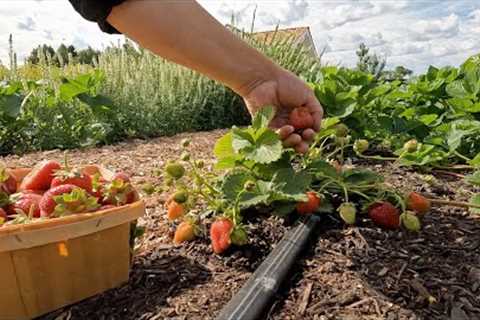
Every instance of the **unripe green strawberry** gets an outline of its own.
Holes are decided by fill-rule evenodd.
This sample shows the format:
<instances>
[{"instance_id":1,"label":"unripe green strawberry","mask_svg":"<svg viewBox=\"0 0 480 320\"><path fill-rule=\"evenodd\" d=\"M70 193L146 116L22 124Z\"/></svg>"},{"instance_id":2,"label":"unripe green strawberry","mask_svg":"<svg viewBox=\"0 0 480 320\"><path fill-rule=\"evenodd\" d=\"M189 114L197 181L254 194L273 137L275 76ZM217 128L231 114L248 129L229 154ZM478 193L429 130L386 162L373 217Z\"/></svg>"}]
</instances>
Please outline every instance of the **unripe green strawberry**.
<instances>
[{"instance_id":1,"label":"unripe green strawberry","mask_svg":"<svg viewBox=\"0 0 480 320\"><path fill-rule=\"evenodd\" d=\"M191 140L187 138L186 138L182 140L181 143L182 147L186 148L187 147L190 145Z\"/></svg>"},{"instance_id":2,"label":"unripe green strawberry","mask_svg":"<svg viewBox=\"0 0 480 320\"><path fill-rule=\"evenodd\" d=\"M350 141L350 137L346 136L348 137L336 137L335 141L337 146L339 147L343 147L347 145Z\"/></svg>"},{"instance_id":3,"label":"unripe green strawberry","mask_svg":"<svg viewBox=\"0 0 480 320\"><path fill-rule=\"evenodd\" d=\"M179 158L183 161L189 161L190 159L190 153L186 152L184 152L181 154L181 158Z\"/></svg>"},{"instance_id":4,"label":"unripe green strawberry","mask_svg":"<svg viewBox=\"0 0 480 320\"><path fill-rule=\"evenodd\" d=\"M407 230L411 231L416 232L420 231L421 227L421 223L419 219L416 214L410 211L405 211L405 212L401 214L400 219L403 225Z\"/></svg>"},{"instance_id":5,"label":"unripe green strawberry","mask_svg":"<svg viewBox=\"0 0 480 320\"><path fill-rule=\"evenodd\" d=\"M335 135L338 137L345 137L347 136L349 131L348 127L344 124L342 123L335 125Z\"/></svg>"},{"instance_id":6,"label":"unripe green strawberry","mask_svg":"<svg viewBox=\"0 0 480 320\"><path fill-rule=\"evenodd\" d=\"M355 206L351 203L346 202L340 205L338 209L339 214L342 219L343 219L345 223L350 224L355 224L356 216L356 210Z\"/></svg>"},{"instance_id":7,"label":"unripe green strawberry","mask_svg":"<svg viewBox=\"0 0 480 320\"><path fill-rule=\"evenodd\" d=\"M380 146L384 149L387 150L391 150L392 144L390 140L389 139L385 139L381 142Z\"/></svg>"},{"instance_id":8,"label":"unripe green strawberry","mask_svg":"<svg viewBox=\"0 0 480 320\"><path fill-rule=\"evenodd\" d=\"M181 164L175 163L171 163L166 166L166 173L171 177L175 179L179 179L182 178L185 173L185 169Z\"/></svg>"},{"instance_id":9,"label":"unripe green strawberry","mask_svg":"<svg viewBox=\"0 0 480 320\"><path fill-rule=\"evenodd\" d=\"M418 147L418 143L417 140L413 139L408 141L404 144L404 148L407 152L411 153L417 151Z\"/></svg>"},{"instance_id":10,"label":"unripe green strawberry","mask_svg":"<svg viewBox=\"0 0 480 320\"><path fill-rule=\"evenodd\" d=\"M187 201L188 197L188 196L187 192L183 191L179 191L175 193L173 197L173 200L178 203L185 203Z\"/></svg>"},{"instance_id":11,"label":"unripe green strawberry","mask_svg":"<svg viewBox=\"0 0 480 320\"><path fill-rule=\"evenodd\" d=\"M243 227L237 226L236 226L230 235L231 243L238 246L242 246L247 244L248 242L248 236L246 231Z\"/></svg>"},{"instance_id":12,"label":"unripe green strawberry","mask_svg":"<svg viewBox=\"0 0 480 320\"><path fill-rule=\"evenodd\" d=\"M146 194L150 195L154 193L155 192L155 188L152 183L145 183L144 185L143 183L142 189Z\"/></svg>"},{"instance_id":13,"label":"unripe green strawberry","mask_svg":"<svg viewBox=\"0 0 480 320\"><path fill-rule=\"evenodd\" d=\"M363 139L359 139L354 142L354 146L353 147L354 151L360 154L362 154L366 151L367 151L369 147L369 143L367 140Z\"/></svg>"}]
</instances>

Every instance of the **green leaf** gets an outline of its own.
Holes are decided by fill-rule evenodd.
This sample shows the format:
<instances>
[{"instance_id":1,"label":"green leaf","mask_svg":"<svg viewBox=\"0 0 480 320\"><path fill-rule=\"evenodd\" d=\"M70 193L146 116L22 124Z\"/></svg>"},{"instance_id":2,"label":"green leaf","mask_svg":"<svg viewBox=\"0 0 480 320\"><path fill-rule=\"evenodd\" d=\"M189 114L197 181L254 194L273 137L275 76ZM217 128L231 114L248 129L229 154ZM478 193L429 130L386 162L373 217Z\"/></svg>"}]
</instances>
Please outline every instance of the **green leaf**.
<instances>
[{"instance_id":1,"label":"green leaf","mask_svg":"<svg viewBox=\"0 0 480 320\"><path fill-rule=\"evenodd\" d=\"M438 115L436 114L427 114L419 117L420 122L424 123L425 125L429 125L435 121L438 117Z\"/></svg>"},{"instance_id":2,"label":"green leaf","mask_svg":"<svg viewBox=\"0 0 480 320\"><path fill-rule=\"evenodd\" d=\"M215 169L220 170L222 170L231 169L235 167L237 163L237 161L241 161L243 159L239 156L233 155L233 156L222 158L218 160L217 161L215 164Z\"/></svg>"},{"instance_id":3,"label":"green leaf","mask_svg":"<svg viewBox=\"0 0 480 320\"><path fill-rule=\"evenodd\" d=\"M59 89L60 93L60 98L64 101L69 101L81 94L86 93L90 90L81 83L76 81L67 80L69 81L67 82L62 84Z\"/></svg>"},{"instance_id":4,"label":"green leaf","mask_svg":"<svg viewBox=\"0 0 480 320\"><path fill-rule=\"evenodd\" d=\"M330 117L328 118L324 118L322 121L321 128L323 129L327 129L332 127L341 121L340 120L340 119L336 117Z\"/></svg>"},{"instance_id":5,"label":"green leaf","mask_svg":"<svg viewBox=\"0 0 480 320\"><path fill-rule=\"evenodd\" d=\"M274 209L272 213L272 215L278 216L280 217L284 217L291 213L295 210L297 204L289 202L285 202L277 201L279 202L274 203Z\"/></svg>"},{"instance_id":6,"label":"green leaf","mask_svg":"<svg viewBox=\"0 0 480 320\"><path fill-rule=\"evenodd\" d=\"M232 157L235 153L234 148L233 150L232 143L233 137L231 132L229 132L223 136L219 139L217 141L214 148L214 155L218 158L216 159L228 158Z\"/></svg>"},{"instance_id":7,"label":"green leaf","mask_svg":"<svg viewBox=\"0 0 480 320\"><path fill-rule=\"evenodd\" d=\"M324 160L320 159L318 159L310 163L306 169L308 172L316 176L320 175L321 176L331 177L336 178L339 176L336 169L330 164Z\"/></svg>"},{"instance_id":8,"label":"green leaf","mask_svg":"<svg viewBox=\"0 0 480 320\"><path fill-rule=\"evenodd\" d=\"M476 194L472 196L470 200L470 203L476 205L480 205L480 194ZM478 208L470 208L471 213L480 214L480 209Z\"/></svg>"},{"instance_id":9,"label":"green leaf","mask_svg":"<svg viewBox=\"0 0 480 320\"><path fill-rule=\"evenodd\" d=\"M446 91L451 97L458 98L469 98L471 95L466 89L464 86L464 82L461 80L457 80L447 85L446 90Z\"/></svg>"},{"instance_id":10,"label":"green leaf","mask_svg":"<svg viewBox=\"0 0 480 320\"><path fill-rule=\"evenodd\" d=\"M364 169L348 169L343 172L343 177L345 182L353 185L364 184L378 183L383 182L383 177L380 175L370 170Z\"/></svg>"},{"instance_id":11,"label":"green leaf","mask_svg":"<svg viewBox=\"0 0 480 320\"><path fill-rule=\"evenodd\" d=\"M473 159L469 161L469 164L475 167L480 167L480 153L478 153Z\"/></svg>"},{"instance_id":12,"label":"green leaf","mask_svg":"<svg viewBox=\"0 0 480 320\"><path fill-rule=\"evenodd\" d=\"M273 106L267 106L257 111L252 122L252 128L257 129L268 127L268 126L270 122L273 118L275 114L275 110Z\"/></svg>"},{"instance_id":13,"label":"green leaf","mask_svg":"<svg viewBox=\"0 0 480 320\"><path fill-rule=\"evenodd\" d=\"M297 173L291 167L286 169L282 169L277 172L272 179L272 183L276 185L278 190L284 194L294 197L300 197L303 199L307 190L311 183L311 176L305 172L301 172Z\"/></svg>"},{"instance_id":14,"label":"green leaf","mask_svg":"<svg viewBox=\"0 0 480 320\"><path fill-rule=\"evenodd\" d=\"M254 136L247 130L240 129L236 128L232 128L232 145L233 149L235 152L239 152L243 149L249 147L251 148L255 143Z\"/></svg>"},{"instance_id":15,"label":"green leaf","mask_svg":"<svg viewBox=\"0 0 480 320\"><path fill-rule=\"evenodd\" d=\"M469 183L475 185L480 186L480 171L476 171L476 172L472 174L465 177L465 180Z\"/></svg>"},{"instance_id":16,"label":"green leaf","mask_svg":"<svg viewBox=\"0 0 480 320\"><path fill-rule=\"evenodd\" d=\"M222 192L225 199L231 201L236 201L238 196L240 192L244 190L244 186L247 181L252 180L251 175L246 171L235 171L237 172L232 172L226 175L223 180L221 187Z\"/></svg>"},{"instance_id":17,"label":"green leaf","mask_svg":"<svg viewBox=\"0 0 480 320\"><path fill-rule=\"evenodd\" d=\"M259 205L262 204L268 204L268 200L270 196L269 194L265 194L253 192L246 192L241 195L239 203L242 208L246 208Z\"/></svg>"},{"instance_id":18,"label":"green leaf","mask_svg":"<svg viewBox=\"0 0 480 320\"><path fill-rule=\"evenodd\" d=\"M23 100L22 97L16 94L11 95L1 96L0 97L0 112L4 112L8 117L12 118L16 118L19 116L21 109L21 105Z\"/></svg>"}]
</instances>

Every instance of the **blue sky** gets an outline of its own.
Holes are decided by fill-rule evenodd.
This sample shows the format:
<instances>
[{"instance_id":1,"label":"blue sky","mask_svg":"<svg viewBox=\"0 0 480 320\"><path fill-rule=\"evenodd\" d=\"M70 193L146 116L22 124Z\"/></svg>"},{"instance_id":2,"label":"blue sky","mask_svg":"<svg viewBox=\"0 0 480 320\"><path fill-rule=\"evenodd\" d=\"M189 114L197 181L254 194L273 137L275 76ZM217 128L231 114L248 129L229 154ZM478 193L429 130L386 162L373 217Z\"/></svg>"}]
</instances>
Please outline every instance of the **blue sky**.
<instances>
[{"instance_id":1,"label":"blue sky","mask_svg":"<svg viewBox=\"0 0 480 320\"><path fill-rule=\"evenodd\" d=\"M373 1L351 0L259 0L255 1L243 0L199 0L201 4L214 16L223 23L229 23L233 14L240 26L249 28L255 7L257 11L255 27L258 31L273 29L277 24L284 27L310 26L318 51L325 49L324 62L353 66L356 60L355 50L362 41L380 56L386 57L389 66L402 65L421 73L431 64L438 66L451 65L458 65L471 55L480 53L480 0L461 1L423 0L398 1L394 0ZM122 40L122 36L112 36L101 33L95 24L82 20L66 0L1 0L0 5L0 58L3 63L7 64L8 34L13 33L15 49L21 60L37 45L47 43L56 46L63 42L82 48L89 45L99 48Z\"/></svg>"}]
</instances>

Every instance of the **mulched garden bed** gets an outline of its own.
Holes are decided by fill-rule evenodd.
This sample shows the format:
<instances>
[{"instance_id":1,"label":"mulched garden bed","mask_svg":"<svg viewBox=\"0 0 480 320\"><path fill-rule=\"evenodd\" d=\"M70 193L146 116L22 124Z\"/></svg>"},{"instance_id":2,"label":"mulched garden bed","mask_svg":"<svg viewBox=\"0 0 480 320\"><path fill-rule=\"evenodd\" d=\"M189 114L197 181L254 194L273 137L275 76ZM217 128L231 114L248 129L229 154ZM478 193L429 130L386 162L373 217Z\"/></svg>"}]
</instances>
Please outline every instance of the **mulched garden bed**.
<instances>
[{"instance_id":1,"label":"mulched garden bed","mask_svg":"<svg viewBox=\"0 0 480 320\"><path fill-rule=\"evenodd\" d=\"M381 230L366 222L356 227L347 228L337 221L326 219L308 251L295 267L290 280L281 291L275 304L265 317L273 319L480 319L480 218L469 215L464 209L440 208L434 210L425 218L422 232L418 234ZM240 249L233 250L223 257L213 255L207 241L199 239L185 246L174 246L171 242L172 229L165 217L164 195L154 195L147 198L147 213L140 223L148 228L134 259L130 281L126 285L41 318L48 319L212 319L244 283L286 231L288 225L276 218L252 217L252 243ZM124 170L131 174L135 183L157 182L156 172L162 169L167 160L178 157L181 152L179 142L186 137L191 137L194 156L211 164L213 143L226 131L219 130L205 133L187 134L144 141L137 140L106 147L70 151L71 162L75 164L101 163L105 166ZM442 197L465 201L474 189L452 175L438 174L434 176L372 163L369 167L387 175L389 183L405 190L415 189L433 197ZM10 166L30 166L43 158L63 160L63 151L49 151L30 154L22 157L10 156L2 159Z\"/></svg>"}]
</instances>

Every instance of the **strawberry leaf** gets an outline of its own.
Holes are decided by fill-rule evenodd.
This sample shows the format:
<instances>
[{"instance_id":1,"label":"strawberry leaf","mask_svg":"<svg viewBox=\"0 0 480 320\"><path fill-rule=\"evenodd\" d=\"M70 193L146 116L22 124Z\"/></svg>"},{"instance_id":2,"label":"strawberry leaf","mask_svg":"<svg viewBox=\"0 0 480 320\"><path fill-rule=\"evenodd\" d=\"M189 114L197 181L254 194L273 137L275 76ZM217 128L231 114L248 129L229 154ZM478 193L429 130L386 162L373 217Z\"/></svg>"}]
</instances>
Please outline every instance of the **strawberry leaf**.
<instances>
[{"instance_id":1,"label":"strawberry leaf","mask_svg":"<svg viewBox=\"0 0 480 320\"><path fill-rule=\"evenodd\" d=\"M221 190L225 199L229 201L236 201L237 198L240 192L244 190L244 186L247 181L252 180L252 176L248 172L244 171L235 171L231 172L224 177L223 182L221 186Z\"/></svg>"},{"instance_id":2,"label":"strawberry leaf","mask_svg":"<svg viewBox=\"0 0 480 320\"><path fill-rule=\"evenodd\" d=\"M233 137L232 133L230 132L223 136L219 139L217 141L214 148L214 154L217 158L218 159L229 158L235 156L235 152L232 145Z\"/></svg>"},{"instance_id":3,"label":"strawberry leaf","mask_svg":"<svg viewBox=\"0 0 480 320\"><path fill-rule=\"evenodd\" d=\"M470 202L472 204L476 205L480 205L480 194L475 194L475 195L471 197ZM471 213L480 214L480 209L478 208L470 208Z\"/></svg>"},{"instance_id":4,"label":"strawberry leaf","mask_svg":"<svg viewBox=\"0 0 480 320\"><path fill-rule=\"evenodd\" d=\"M275 114L275 110L273 106L267 106L257 111L253 119L252 124L252 128L257 130L263 128L268 127L268 126L270 122L273 118Z\"/></svg>"},{"instance_id":5,"label":"strawberry leaf","mask_svg":"<svg viewBox=\"0 0 480 320\"><path fill-rule=\"evenodd\" d=\"M473 175L469 175L464 179L469 183L478 186L480 186L480 171L478 171L472 174Z\"/></svg>"}]
</instances>

